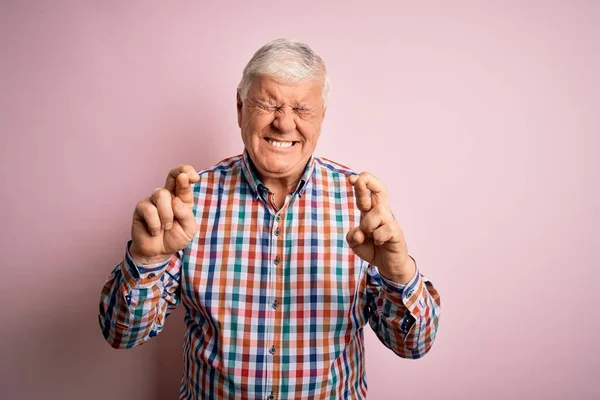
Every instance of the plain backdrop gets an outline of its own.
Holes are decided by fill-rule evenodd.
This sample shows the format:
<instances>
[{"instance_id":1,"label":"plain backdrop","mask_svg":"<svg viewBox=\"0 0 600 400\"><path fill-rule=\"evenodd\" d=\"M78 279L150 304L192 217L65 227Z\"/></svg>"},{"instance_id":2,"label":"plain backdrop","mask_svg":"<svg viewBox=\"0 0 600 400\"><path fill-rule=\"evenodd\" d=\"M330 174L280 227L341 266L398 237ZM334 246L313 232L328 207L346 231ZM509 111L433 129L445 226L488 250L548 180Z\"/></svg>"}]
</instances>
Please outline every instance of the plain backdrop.
<instances>
[{"instance_id":1,"label":"plain backdrop","mask_svg":"<svg viewBox=\"0 0 600 400\"><path fill-rule=\"evenodd\" d=\"M235 89L245 64L261 45L280 36L309 43L326 61L333 86L317 154L377 175L389 188L394 213L405 231L410 251L442 295L442 317L437 340L428 356L418 361L398 359L366 328L366 357L370 399L539 399L600 399L599 293L600 201L600 1L584 1L322 2L94 1L0 1L0 164L1 168L0 395L3 399L176 399L182 370L183 310L173 313L162 336L132 351L116 351L103 341L97 320L99 293L111 269L122 258L135 204L162 184L170 167L190 163L200 170L243 150L235 115Z\"/></svg>"}]
</instances>

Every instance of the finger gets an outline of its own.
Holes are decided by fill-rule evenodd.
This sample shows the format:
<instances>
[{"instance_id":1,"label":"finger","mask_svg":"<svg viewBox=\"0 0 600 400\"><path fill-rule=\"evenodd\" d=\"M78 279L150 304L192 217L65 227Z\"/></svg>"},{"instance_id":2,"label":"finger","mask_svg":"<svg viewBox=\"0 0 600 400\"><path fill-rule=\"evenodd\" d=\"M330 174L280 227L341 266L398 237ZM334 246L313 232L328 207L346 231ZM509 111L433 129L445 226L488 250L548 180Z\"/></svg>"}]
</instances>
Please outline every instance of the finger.
<instances>
[{"instance_id":1,"label":"finger","mask_svg":"<svg viewBox=\"0 0 600 400\"><path fill-rule=\"evenodd\" d=\"M383 194L387 195L387 190L384 184L377 178L369 172L363 172L359 174L360 178L364 181L368 190L373 194Z\"/></svg>"},{"instance_id":2,"label":"finger","mask_svg":"<svg viewBox=\"0 0 600 400\"><path fill-rule=\"evenodd\" d=\"M182 172L177 177L176 181L175 196L180 198L188 207L193 205L193 192L190 183L190 179L189 174Z\"/></svg>"},{"instance_id":3,"label":"finger","mask_svg":"<svg viewBox=\"0 0 600 400\"><path fill-rule=\"evenodd\" d=\"M348 231L347 236L346 234L346 239L350 247L353 248L362 244L365 242L366 238L365 234L363 233L359 227L354 227Z\"/></svg>"},{"instance_id":4,"label":"finger","mask_svg":"<svg viewBox=\"0 0 600 400\"><path fill-rule=\"evenodd\" d=\"M350 230L347 234L346 238L349 245L354 253L359 257L364 260L368 262L372 262L374 255L374 247L371 240L367 238L360 228L357 227Z\"/></svg>"},{"instance_id":5,"label":"finger","mask_svg":"<svg viewBox=\"0 0 600 400\"><path fill-rule=\"evenodd\" d=\"M372 207L378 204L389 205L388 195L387 190L384 184L378 179L374 176L368 172L361 172L355 180L351 178L350 182L356 181L355 186L356 189L356 184L360 184L362 187L362 182L366 186L366 190L362 189L365 192L369 194ZM360 204L359 207L360 210Z\"/></svg>"},{"instance_id":6,"label":"finger","mask_svg":"<svg viewBox=\"0 0 600 400\"><path fill-rule=\"evenodd\" d=\"M369 236L377 229L381 226L394 219L391 214L384 206L383 206L379 205L374 207L367 213L363 215L363 218L361 218L360 226L361 230Z\"/></svg>"},{"instance_id":7,"label":"finger","mask_svg":"<svg viewBox=\"0 0 600 400\"><path fill-rule=\"evenodd\" d=\"M378 206L380 205L374 207L360 219L360 229L364 232L369 236L372 236L372 233L381 226L395 220L391 212L382 206Z\"/></svg>"},{"instance_id":8,"label":"finger","mask_svg":"<svg viewBox=\"0 0 600 400\"><path fill-rule=\"evenodd\" d=\"M167 177L165 185L165 189L169 190L171 193L175 194L176 184L177 178L180 173L184 173L188 175L190 183L195 183L199 181L200 178L198 173L196 171L193 166L189 165L183 165L172 169L169 173Z\"/></svg>"},{"instance_id":9,"label":"finger","mask_svg":"<svg viewBox=\"0 0 600 400\"><path fill-rule=\"evenodd\" d=\"M192 209L186 206L183 202L179 197L174 197L172 200L172 207L176 218L179 223L184 231L189 237L191 240L196 234L198 229Z\"/></svg>"},{"instance_id":10,"label":"finger","mask_svg":"<svg viewBox=\"0 0 600 400\"><path fill-rule=\"evenodd\" d=\"M389 242L393 242L397 233L392 225L393 224L385 224L374 231L372 235L374 245L381 246Z\"/></svg>"},{"instance_id":11,"label":"finger","mask_svg":"<svg viewBox=\"0 0 600 400\"><path fill-rule=\"evenodd\" d=\"M148 200L140 201L136 206L134 214L134 219L137 219L143 221L150 235L157 236L161 231L161 222L159 217L157 208Z\"/></svg>"},{"instance_id":12,"label":"finger","mask_svg":"<svg viewBox=\"0 0 600 400\"><path fill-rule=\"evenodd\" d=\"M151 203L156 206L161 223L162 228L166 230L170 230L173 224L173 212L171 203L172 195L168 190L164 189L155 190L150 198Z\"/></svg>"},{"instance_id":13,"label":"finger","mask_svg":"<svg viewBox=\"0 0 600 400\"><path fill-rule=\"evenodd\" d=\"M349 178L349 182L354 186L355 196L357 206L360 211L365 213L370 211L372 203L371 202L371 196L368 190L364 180L362 177L354 175Z\"/></svg>"}]
</instances>

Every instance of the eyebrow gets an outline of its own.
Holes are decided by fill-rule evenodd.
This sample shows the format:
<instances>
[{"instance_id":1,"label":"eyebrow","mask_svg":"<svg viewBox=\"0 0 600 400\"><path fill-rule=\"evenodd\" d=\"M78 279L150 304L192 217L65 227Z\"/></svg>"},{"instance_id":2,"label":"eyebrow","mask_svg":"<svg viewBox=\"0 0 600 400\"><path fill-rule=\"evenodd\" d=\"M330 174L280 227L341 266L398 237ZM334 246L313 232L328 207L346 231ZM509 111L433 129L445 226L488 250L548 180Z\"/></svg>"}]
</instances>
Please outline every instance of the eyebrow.
<instances>
[{"instance_id":1,"label":"eyebrow","mask_svg":"<svg viewBox=\"0 0 600 400\"><path fill-rule=\"evenodd\" d=\"M274 99L269 97L268 99L264 99L258 98L254 100L262 105L266 105L271 106L276 105L280 106L280 102ZM304 101L299 101L290 106L290 107L295 108L301 108L310 109L315 108L310 106L311 105Z\"/></svg>"}]
</instances>

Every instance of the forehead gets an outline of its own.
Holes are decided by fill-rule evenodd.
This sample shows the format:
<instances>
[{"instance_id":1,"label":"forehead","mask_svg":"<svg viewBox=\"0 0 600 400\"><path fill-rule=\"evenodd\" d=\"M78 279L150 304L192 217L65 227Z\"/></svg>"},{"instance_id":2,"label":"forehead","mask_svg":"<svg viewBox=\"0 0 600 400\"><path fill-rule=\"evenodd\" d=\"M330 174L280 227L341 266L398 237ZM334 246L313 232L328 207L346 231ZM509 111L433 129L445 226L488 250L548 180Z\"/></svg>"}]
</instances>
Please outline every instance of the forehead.
<instances>
[{"instance_id":1,"label":"forehead","mask_svg":"<svg viewBox=\"0 0 600 400\"><path fill-rule=\"evenodd\" d=\"M313 102L321 99L322 91L322 82L320 79L312 80L305 80L297 82L292 82L286 81L270 76L261 75L254 78L247 94L253 97L274 99L279 101L292 102Z\"/></svg>"}]
</instances>

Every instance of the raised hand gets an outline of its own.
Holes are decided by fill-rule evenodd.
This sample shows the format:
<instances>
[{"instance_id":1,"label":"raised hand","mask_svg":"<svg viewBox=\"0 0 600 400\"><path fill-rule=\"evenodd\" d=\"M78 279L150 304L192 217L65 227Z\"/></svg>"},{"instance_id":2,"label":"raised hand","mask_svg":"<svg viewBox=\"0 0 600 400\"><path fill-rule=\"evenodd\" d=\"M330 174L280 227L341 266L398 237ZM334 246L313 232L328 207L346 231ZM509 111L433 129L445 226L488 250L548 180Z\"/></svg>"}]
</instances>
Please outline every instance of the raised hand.
<instances>
[{"instance_id":1,"label":"raised hand","mask_svg":"<svg viewBox=\"0 0 600 400\"><path fill-rule=\"evenodd\" d=\"M197 233L198 227L192 211L194 202L191 184L199 181L199 176L192 166L186 165L172 169L169 173L164 188L155 189L151 196L139 202L136 207L134 212L131 232L132 242L130 253L136 264L151 264L161 262L170 258L173 254L186 247Z\"/></svg>"},{"instance_id":2,"label":"raised hand","mask_svg":"<svg viewBox=\"0 0 600 400\"><path fill-rule=\"evenodd\" d=\"M356 255L367 262L378 267L380 274L391 280L403 284L407 284L414 275L416 266L409 256L404 235L400 225L393 217L385 185L367 171L357 175L349 177L349 181L354 187L357 206L361 213L360 225L351 229L347 234L346 240Z\"/></svg>"}]
</instances>

